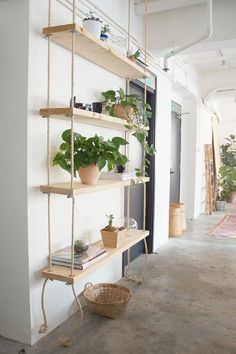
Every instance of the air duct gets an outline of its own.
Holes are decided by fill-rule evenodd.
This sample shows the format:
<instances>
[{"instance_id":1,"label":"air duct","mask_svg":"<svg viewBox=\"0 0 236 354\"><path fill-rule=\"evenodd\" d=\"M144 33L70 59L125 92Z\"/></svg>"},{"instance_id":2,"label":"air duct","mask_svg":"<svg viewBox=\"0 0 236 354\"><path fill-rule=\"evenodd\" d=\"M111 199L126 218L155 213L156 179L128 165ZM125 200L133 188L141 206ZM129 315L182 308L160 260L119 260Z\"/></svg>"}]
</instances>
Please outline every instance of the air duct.
<instances>
[{"instance_id":1,"label":"air duct","mask_svg":"<svg viewBox=\"0 0 236 354\"><path fill-rule=\"evenodd\" d=\"M212 13L212 0L207 0L207 21L208 23L207 32L202 35L197 39L188 43L181 47L171 51L164 56L164 64L163 71L167 72L169 70L168 63L168 59L178 54L186 49L187 49L200 42L211 37L213 33Z\"/></svg>"}]
</instances>

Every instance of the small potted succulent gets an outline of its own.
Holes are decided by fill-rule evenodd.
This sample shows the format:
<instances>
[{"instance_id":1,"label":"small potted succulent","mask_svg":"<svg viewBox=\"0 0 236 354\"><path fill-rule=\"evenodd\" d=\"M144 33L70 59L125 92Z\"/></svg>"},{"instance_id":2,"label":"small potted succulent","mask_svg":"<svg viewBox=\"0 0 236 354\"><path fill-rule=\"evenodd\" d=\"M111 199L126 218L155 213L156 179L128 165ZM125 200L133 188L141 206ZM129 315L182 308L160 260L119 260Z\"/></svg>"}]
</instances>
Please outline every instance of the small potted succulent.
<instances>
[{"instance_id":1,"label":"small potted succulent","mask_svg":"<svg viewBox=\"0 0 236 354\"><path fill-rule=\"evenodd\" d=\"M82 183L95 185L100 175L100 171L107 165L109 172L119 164L127 164L128 158L119 151L120 147L126 145L127 141L120 137L114 137L110 140L105 141L103 138L96 135L93 137L87 138L75 132L74 133L74 176L76 177L78 173ZM53 166L57 165L71 174L71 130L69 129L63 132L62 137L63 142L60 146L59 150L54 157L53 162Z\"/></svg>"},{"instance_id":2,"label":"small potted succulent","mask_svg":"<svg viewBox=\"0 0 236 354\"><path fill-rule=\"evenodd\" d=\"M100 38L102 25L102 20L95 16L94 12L92 11L90 11L83 20L83 26L88 32L92 33L95 37Z\"/></svg>"},{"instance_id":3,"label":"small potted succulent","mask_svg":"<svg viewBox=\"0 0 236 354\"><path fill-rule=\"evenodd\" d=\"M127 230L123 227L114 227L113 225L113 221L114 217L111 213L110 215L106 215L108 219L108 225L104 228L101 231L101 233L103 241L104 246L110 248L116 248L118 247L120 242L126 231Z\"/></svg>"},{"instance_id":4,"label":"small potted succulent","mask_svg":"<svg viewBox=\"0 0 236 354\"><path fill-rule=\"evenodd\" d=\"M108 39L108 34L112 33L111 32L110 27L108 24L104 24L101 29L101 33L100 38L102 41L107 41Z\"/></svg>"}]
</instances>

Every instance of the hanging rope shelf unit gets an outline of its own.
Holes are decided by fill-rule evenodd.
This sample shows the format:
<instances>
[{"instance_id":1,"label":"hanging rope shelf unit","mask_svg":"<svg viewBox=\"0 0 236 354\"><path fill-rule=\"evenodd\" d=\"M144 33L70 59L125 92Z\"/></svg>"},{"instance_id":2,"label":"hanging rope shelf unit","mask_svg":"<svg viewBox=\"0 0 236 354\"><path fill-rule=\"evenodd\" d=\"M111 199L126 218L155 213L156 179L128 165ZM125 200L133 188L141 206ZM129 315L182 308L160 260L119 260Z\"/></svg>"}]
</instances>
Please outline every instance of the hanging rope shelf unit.
<instances>
[{"instance_id":1,"label":"hanging rope shelf unit","mask_svg":"<svg viewBox=\"0 0 236 354\"><path fill-rule=\"evenodd\" d=\"M127 140L129 140L129 132L127 132L122 119L106 115L83 110L73 107L74 88L75 78L75 56L78 55L90 61L120 77L126 79L126 92L129 93L129 81L132 79L147 78L149 75L145 67L141 67L116 51L107 44L96 38L82 27L76 24L76 0L73 0L72 24L51 27L51 16L52 0L48 0L48 27L43 29L43 35L47 38L48 48L47 91L47 107L40 109L40 115L47 120L47 184L40 187L41 192L47 194L48 213L47 218L48 240L48 247L49 259L47 268L42 273L43 278L45 278L42 290L41 303L44 322L40 328L39 332L45 334L48 329L48 325L45 308L44 299L46 285L49 280L54 280L61 281L71 286L72 292L81 314L79 324L83 318L83 311L80 301L75 292L74 284L103 265L108 262L115 256L128 250L128 266L126 267L125 278L142 284L144 278L144 272L147 260L147 247L146 238L150 233L145 230L146 218L146 183L150 179L147 177L137 178L135 182L143 184L144 201L143 208L143 230L134 230L128 229L125 237L121 245L117 248L107 248L108 256L95 263L88 268L83 270L74 269L75 210L76 196L115 188L126 187L127 199L127 218L129 218L130 210L130 187L133 182L129 181L119 181L101 180L95 185L88 185L82 184L74 180L74 175L72 172L70 182L62 183L51 183L51 150L50 146L51 132L51 126L50 121L55 118L66 119L70 121L71 135L71 156L74 156L74 127L76 122L123 131ZM51 194L57 194L64 195L70 198L71 202L71 268L52 265L51 231ZM71 52L71 106L63 108L51 107L51 44L53 41ZM142 240L144 240L145 252L146 256L144 262L141 276L131 275L129 271L130 255L130 248ZM145 0L145 63L146 65L147 57L147 0ZM128 31L127 52L130 52L130 18L131 0L129 0L128 11ZM66 346L70 344L70 339L66 338L63 344ZM74 171L74 159L71 159L71 172ZM146 103L147 86L146 88L146 81L144 90ZM128 148L126 146L126 154L129 156ZM143 165L143 177L145 170L145 165ZM144 153L143 160L145 162L145 152L143 148ZM102 240L97 243L102 245Z\"/></svg>"}]
</instances>

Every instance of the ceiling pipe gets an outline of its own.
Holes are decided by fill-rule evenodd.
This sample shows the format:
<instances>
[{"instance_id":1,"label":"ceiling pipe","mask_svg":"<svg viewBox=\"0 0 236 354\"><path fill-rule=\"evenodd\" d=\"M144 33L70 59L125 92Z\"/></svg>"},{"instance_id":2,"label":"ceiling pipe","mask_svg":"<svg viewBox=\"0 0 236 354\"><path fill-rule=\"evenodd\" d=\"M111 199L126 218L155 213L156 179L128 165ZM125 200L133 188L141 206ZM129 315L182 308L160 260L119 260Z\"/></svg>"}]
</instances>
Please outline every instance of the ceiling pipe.
<instances>
[{"instance_id":1,"label":"ceiling pipe","mask_svg":"<svg viewBox=\"0 0 236 354\"><path fill-rule=\"evenodd\" d=\"M186 49L187 49L200 42L211 37L213 33L213 29L212 12L212 0L207 0L207 21L208 23L207 32L202 35L197 39L188 43L181 47L171 51L164 56L164 64L163 71L167 72L169 70L168 63L168 59L178 54Z\"/></svg>"}]
</instances>

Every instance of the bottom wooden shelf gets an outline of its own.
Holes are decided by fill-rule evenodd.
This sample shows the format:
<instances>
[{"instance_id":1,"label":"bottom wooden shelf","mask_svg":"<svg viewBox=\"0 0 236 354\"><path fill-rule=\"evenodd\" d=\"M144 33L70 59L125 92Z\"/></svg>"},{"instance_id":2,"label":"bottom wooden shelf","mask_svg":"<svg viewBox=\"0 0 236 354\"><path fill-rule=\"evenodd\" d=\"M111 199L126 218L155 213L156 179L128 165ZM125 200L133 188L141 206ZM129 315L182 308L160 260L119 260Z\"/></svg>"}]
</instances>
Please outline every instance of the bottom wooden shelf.
<instances>
[{"instance_id":1,"label":"bottom wooden shelf","mask_svg":"<svg viewBox=\"0 0 236 354\"><path fill-rule=\"evenodd\" d=\"M70 268L59 266L54 265L51 273L46 269L42 272L42 276L45 278L56 280L68 283L73 284L75 283L88 274L93 272L109 261L115 256L121 254L128 249L142 240L149 235L149 231L137 230L131 229L127 231L121 244L118 248L107 248L108 254L107 256L91 266L89 268L82 270L75 269L73 278L70 275ZM103 246L102 240L96 244Z\"/></svg>"}]
</instances>

